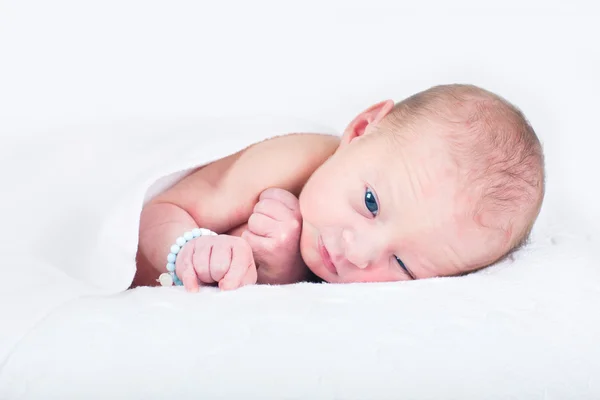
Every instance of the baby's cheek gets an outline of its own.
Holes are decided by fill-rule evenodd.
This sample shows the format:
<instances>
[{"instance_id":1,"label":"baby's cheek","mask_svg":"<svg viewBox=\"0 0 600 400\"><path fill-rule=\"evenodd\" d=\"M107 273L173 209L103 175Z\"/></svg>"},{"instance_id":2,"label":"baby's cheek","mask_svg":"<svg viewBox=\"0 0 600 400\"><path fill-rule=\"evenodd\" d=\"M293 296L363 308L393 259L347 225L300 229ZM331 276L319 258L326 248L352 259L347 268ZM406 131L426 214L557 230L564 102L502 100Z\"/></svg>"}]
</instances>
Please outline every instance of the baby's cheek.
<instances>
[{"instance_id":1,"label":"baby's cheek","mask_svg":"<svg viewBox=\"0 0 600 400\"><path fill-rule=\"evenodd\" d=\"M302 223L300 235L300 251L304 257L304 253L310 251L310 245L309 247L310 239L310 235L311 229L309 225L305 223Z\"/></svg>"},{"instance_id":2,"label":"baby's cheek","mask_svg":"<svg viewBox=\"0 0 600 400\"><path fill-rule=\"evenodd\" d=\"M319 263L320 257L319 257L315 247L315 243L316 239L314 239L313 229L310 224L302 223L302 230L300 236L300 252L302 257L304 261L312 272L320 276L319 271L317 271Z\"/></svg>"}]
</instances>

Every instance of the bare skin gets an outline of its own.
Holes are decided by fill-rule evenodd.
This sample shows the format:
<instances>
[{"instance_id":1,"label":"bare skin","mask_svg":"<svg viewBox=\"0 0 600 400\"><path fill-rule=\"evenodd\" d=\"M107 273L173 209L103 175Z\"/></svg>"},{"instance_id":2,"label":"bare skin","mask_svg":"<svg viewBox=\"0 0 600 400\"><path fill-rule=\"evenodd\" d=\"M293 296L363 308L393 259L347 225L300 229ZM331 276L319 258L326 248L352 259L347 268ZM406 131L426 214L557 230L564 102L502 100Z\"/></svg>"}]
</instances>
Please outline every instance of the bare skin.
<instances>
[{"instance_id":1,"label":"bare skin","mask_svg":"<svg viewBox=\"0 0 600 400\"><path fill-rule=\"evenodd\" d=\"M176 271L188 291L196 292L202 284L218 284L221 289L228 290L255 283L285 284L310 279L311 273L328 282L338 283L399 281L460 274L492 263L507 251L510 237L482 227L468 215L478 190L462 185L460 174L443 140L428 130L441 128L425 123L418 128L420 135L405 135L406 140L398 140L380 125L395 105L391 100L374 105L357 116L348 126L341 137L315 134L292 134L269 139L199 169L154 199L142 209L137 262L138 270L133 285L155 285L157 277L165 271L166 255L177 236L198 226L218 232L218 236L197 238L185 245L177 257Z\"/></svg>"},{"instance_id":2,"label":"bare skin","mask_svg":"<svg viewBox=\"0 0 600 400\"><path fill-rule=\"evenodd\" d=\"M223 235L221 245L241 253L242 262L248 264L253 259L257 268L256 283L280 284L296 282L311 278L311 274L303 262L298 249L301 224L297 197L308 178L339 146L339 137L315 134L292 134L277 137L258 143L239 152L202 167L150 202L142 210L140 228L140 241L137 258L137 272L131 287L157 285L156 277L164 271L164 258L175 238L195 227L205 227ZM178 257L177 271L187 288L192 291L198 290L195 277L183 272L189 269L183 266L186 254L182 252ZM237 247L233 239L242 237L254 246L255 251L250 255ZM199 284L215 284L215 279L199 271L203 278L198 277ZM252 278L240 278L245 284L252 283ZM197 238L200 244L205 238ZM215 277L224 278L217 273Z\"/></svg>"}]
</instances>

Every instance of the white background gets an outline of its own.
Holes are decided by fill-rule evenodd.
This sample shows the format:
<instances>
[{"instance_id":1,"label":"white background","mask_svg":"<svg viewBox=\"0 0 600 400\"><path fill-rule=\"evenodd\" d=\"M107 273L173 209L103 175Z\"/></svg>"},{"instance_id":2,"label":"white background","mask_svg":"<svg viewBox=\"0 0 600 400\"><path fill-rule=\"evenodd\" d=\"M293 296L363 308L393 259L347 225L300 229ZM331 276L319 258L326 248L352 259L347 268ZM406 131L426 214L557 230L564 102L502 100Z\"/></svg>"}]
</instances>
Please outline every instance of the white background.
<instances>
[{"instance_id":1,"label":"white background","mask_svg":"<svg viewBox=\"0 0 600 400\"><path fill-rule=\"evenodd\" d=\"M457 399L461 392L501 396L530 389L540 397L560 393L599 393L592 375L597 370L597 272L583 255L586 244L581 235L600 231L598 129L600 81L599 13L595 2L523 1L363 1L277 1L14 1L0 1L0 158L9 161L16 144L20 154L66 132L97 133L101 124L109 135L111 124L194 120L198 117L281 114L312 119L341 130L356 113L384 98L399 100L435 84L455 82L474 83L502 95L525 111L545 146L549 190L536 230L553 237L575 233L576 251L538 247L541 258L524 251L521 267L452 280L414 282L412 286L382 289L338 287L252 288L225 301L218 294L195 298L177 292L142 290L107 299L93 298L61 308L47 318L16 347L0 375L5 385L43 392L46 387L83 391L94 367L101 366L99 377L125 385L138 394L154 388L146 382L164 374L172 380L156 383L166 392L192 393L193 385L169 387L171 382L195 383L198 378L181 376L176 369L187 364L213 392L232 369L256 371L256 376L236 375L254 382L303 385L278 365L289 354L305 358L300 367L315 368L313 356L321 359L311 377L325 377L325 381L308 381L327 395L328 391L366 398L365 391L346 394L364 378L385 398L387 387L405 387L405 393L438 393L451 386ZM6 216L20 218L3 208L0 248L5 257L3 273L28 263L12 252L15 235L21 248L37 225L6 226ZM44 314L45 295L53 290L45 275L38 276L35 301L24 291L20 301L2 301L3 311L14 311L11 326L18 326L28 300L33 311ZM32 152L10 168L4 162L0 177L12 194L32 183L26 180L38 153ZM186 346L201 333L223 347L196 350L211 362L195 366ZM384 337L382 356L355 342L386 334L386 324L407 335ZM58 265L69 253L47 242L30 247ZM67 140L58 140L48 149L60 155L79 150ZM292 347L284 339L304 329L308 323L308 340ZM190 310L185 319L161 306L163 300ZM161 326L153 329L131 315L147 309L147 320ZM369 371L402 372L398 381ZM244 348L248 339L274 351ZM241 308L250 298L259 306L252 310ZM44 208L42 196L26 204ZM172 345L183 360L166 355ZM131 142L115 136L115 148ZM2 198L5 209L20 200ZM426 371L442 386L432 387ZM177 365L164 372L165 359ZM471 385L462 385L463 380L478 375ZM242 335L232 328L247 323ZM383 355L399 364L390 368ZM116 385L106 384L105 390L120 390ZM136 368L149 373L130 376ZM168 343L176 331L180 340ZM311 312L289 312L294 307ZM251 355L267 360L258 364ZM393 307L395 319L386 314Z\"/></svg>"},{"instance_id":2,"label":"white background","mask_svg":"<svg viewBox=\"0 0 600 400\"><path fill-rule=\"evenodd\" d=\"M503 96L524 110L545 145L548 177L548 194L538 227L547 226L565 230L596 230L600 216L598 201L598 114L600 86L600 54L597 4L591 1L515 1L479 2L323 1L281 2L267 1L54 1L0 1L0 132L4 135L53 135L65 125L82 124L81 135L86 135L85 124L116 121L167 120L212 116L282 113L322 121L340 130L357 113L378 100L389 98L397 100L436 84L458 82L478 84Z\"/></svg>"}]
</instances>

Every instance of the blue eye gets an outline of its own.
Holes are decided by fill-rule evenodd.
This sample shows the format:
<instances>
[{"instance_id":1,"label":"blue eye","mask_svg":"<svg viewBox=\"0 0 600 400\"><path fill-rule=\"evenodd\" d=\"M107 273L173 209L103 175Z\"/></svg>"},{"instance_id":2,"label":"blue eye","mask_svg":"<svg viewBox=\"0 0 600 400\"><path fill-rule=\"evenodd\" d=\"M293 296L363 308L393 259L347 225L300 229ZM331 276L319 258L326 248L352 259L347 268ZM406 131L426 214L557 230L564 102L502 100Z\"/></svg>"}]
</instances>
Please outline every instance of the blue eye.
<instances>
[{"instance_id":1,"label":"blue eye","mask_svg":"<svg viewBox=\"0 0 600 400\"><path fill-rule=\"evenodd\" d=\"M367 208L373 215L374 216L376 216L379 210L379 205L378 207L377 201L374 194L373 193L370 189L366 189L365 196L365 204Z\"/></svg>"}]
</instances>

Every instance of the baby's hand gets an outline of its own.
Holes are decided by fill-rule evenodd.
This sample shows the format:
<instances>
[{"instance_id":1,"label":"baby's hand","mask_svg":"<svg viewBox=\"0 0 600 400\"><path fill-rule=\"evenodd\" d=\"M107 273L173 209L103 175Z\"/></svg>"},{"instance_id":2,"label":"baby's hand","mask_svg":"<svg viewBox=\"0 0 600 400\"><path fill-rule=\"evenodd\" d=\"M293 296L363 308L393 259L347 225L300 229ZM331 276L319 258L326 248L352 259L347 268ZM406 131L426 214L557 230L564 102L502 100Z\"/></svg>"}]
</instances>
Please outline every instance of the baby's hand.
<instances>
[{"instance_id":1,"label":"baby's hand","mask_svg":"<svg viewBox=\"0 0 600 400\"><path fill-rule=\"evenodd\" d=\"M199 291L199 283L211 284L217 282L220 289L225 290L235 289L248 284L255 284L257 280L257 272L250 245L242 238L226 235L219 235L215 236L201 236L187 243L181 250L177 257L176 264L176 273L183 283L187 291L194 292Z\"/></svg>"},{"instance_id":2,"label":"baby's hand","mask_svg":"<svg viewBox=\"0 0 600 400\"><path fill-rule=\"evenodd\" d=\"M248 221L248 229L242 233L242 238L249 243L253 251L258 270L258 283L280 284L295 283L305 278L307 274L307 268L302 260L299 249L299 244L302 225L298 199L291 193L285 190L276 188L271 188L262 192L256 205Z\"/></svg>"}]
</instances>

